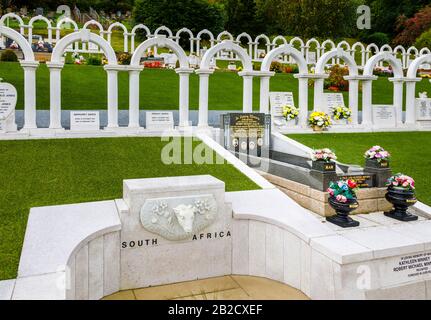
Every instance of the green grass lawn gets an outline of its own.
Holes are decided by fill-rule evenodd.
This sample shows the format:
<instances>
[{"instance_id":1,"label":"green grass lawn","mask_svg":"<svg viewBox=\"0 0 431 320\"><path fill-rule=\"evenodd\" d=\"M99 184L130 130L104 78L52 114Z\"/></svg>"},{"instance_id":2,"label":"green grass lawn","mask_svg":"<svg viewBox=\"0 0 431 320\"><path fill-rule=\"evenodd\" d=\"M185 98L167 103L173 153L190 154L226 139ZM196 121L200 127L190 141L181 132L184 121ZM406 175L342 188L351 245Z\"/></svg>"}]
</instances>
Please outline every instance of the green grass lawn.
<instances>
[{"instance_id":1,"label":"green grass lawn","mask_svg":"<svg viewBox=\"0 0 431 320\"><path fill-rule=\"evenodd\" d=\"M102 67L81 65L66 65L62 72L62 108L67 110L106 109L106 73ZM153 110L158 109L174 110L178 109L179 81L178 75L172 70L162 70L146 69L141 73L140 88L140 103L141 109ZM209 91L209 108L213 110L242 110L242 79L235 73L219 71L214 73L210 78ZM4 81L12 83L18 90L19 99L17 109L23 109L23 71L18 63L12 63L0 62L0 76ZM37 109L49 109L49 71L45 64L41 64L37 71ZM270 86L271 91L293 91L296 105L298 105L298 80L294 78L292 74L277 74L271 79ZM374 104L392 104L393 87L387 78L381 78L374 82L373 99ZM119 72L119 109L128 109L128 72ZM198 109L199 86L198 75L192 74L190 80L190 109L194 110ZM253 101L254 109L259 110L259 79L254 79ZM429 86L429 81L423 80L417 84L417 92L426 91ZM312 108L313 100L313 87L309 88L309 108ZM344 93L346 105L348 102L348 92ZM359 102L361 105L361 93Z\"/></svg>"},{"instance_id":2,"label":"green grass lawn","mask_svg":"<svg viewBox=\"0 0 431 320\"><path fill-rule=\"evenodd\" d=\"M98 139L69 139L13 141L0 141L0 160L2 164L0 171L1 180L0 185L0 239L0 280L16 277L20 254L29 211L31 207L105 200L110 199L122 198L122 179L209 174L226 182L226 191L233 191L258 189L258 186L229 164L216 164L164 165L161 161L161 150L167 142L162 142L160 138L100 138ZM194 141L195 146L199 143Z\"/></svg>"},{"instance_id":3,"label":"green grass lawn","mask_svg":"<svg viewBox=\"0 0 431 320\"><path fill-rule=\"evenodd\" d=\"M415 179L417 188L417 196L423 202L431 205L431 181L430 177L431 163L431 148L429 142L431 138L431 132L398 132L394 133L364 133L342 134L289 135L288 136L312 148L320 148L327 147L334 150L340 161L344 163L353 164L364 166L365 161L363 157L364 152L374 145L380 145L391 153L391 166L394 173L400 172L409 175Z\"/></svg>"}]
</instances>

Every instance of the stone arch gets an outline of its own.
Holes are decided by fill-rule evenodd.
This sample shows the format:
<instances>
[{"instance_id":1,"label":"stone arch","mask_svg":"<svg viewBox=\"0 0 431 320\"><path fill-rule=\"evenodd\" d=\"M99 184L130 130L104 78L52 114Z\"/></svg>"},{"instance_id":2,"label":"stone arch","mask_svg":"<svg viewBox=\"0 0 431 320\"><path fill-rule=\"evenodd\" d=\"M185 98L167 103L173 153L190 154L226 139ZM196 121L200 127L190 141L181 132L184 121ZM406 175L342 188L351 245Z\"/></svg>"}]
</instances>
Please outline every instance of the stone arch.
<instances>
[{"instance_id":1,"label":"stone arch","mask_svg":"<svg viewBox=\"0 0 431 320\"><path fill-rule=\"evenodd\" d=\"M393 50L391 46L387 44L383 45L380 49L380 52L388 52L393 53Z\"/></svg>"},{"instance_id":2,"label":"stone arch","mask_svg":"<svg viewBox=\"0 0 431 320\"><path fill-rule=\"evenodd\" d=\"M101 36L102 36L104 29L101 23L96 20L90 20L88 21L83 25L83 29L88 29L89 26L94 25L99 29L99 32Z\"/></svg>"},{"instance_id":3,"label":"stone arch","mask_svg":"<svg viewBox=\"0 0 431 320\"><path fill-rule=\"evenodd\" d=\"M195 39L193 33L190 29L186 28L181 28L183 29L178 30L175 37L176 42L179 43L180 39L182 33L187 33L189 36L190 56L191 55L194 53L194 43Z\"/></svg>"},{"instance_id":4,"label":"stone arch","mask_svg":"<svg viewBox=\"0 0 431 320\"><path fill-rule=\"evenodd\" d=\"M128 38L129 34L126 26L119 22L115 22L109 26L107 32L106 30L107 35L107 39L110 44L111 44L111 40L112 30L115 28L119 28L123 30L123 39L124 37L123 44L124 48L123 49L124 52L128 52Z\"/></svg>"},{"instance_id":5,"label":"stone arch","mask_svg":"<svg viewBox=\"0 0 431 320\"><path fill-rule=\"evenodd\" d=\"M70 23L73 25L73 29L75 32L79 30L79 28L76 22L70 18L69 17L65 17L63 18L57 22L56 29L56 41L57 43L60 39L61 28L64 23ZM78 44L75 44L75 50L79 49L78 48Z\"/></svg>"},{"instance_id":6,"label":"stone arch","mask_svg":"<svg viewBox=\"0 0 431 320\"><path fill-rule=\"evenodd\" d=\"M37 15L39 16L32 17L29 22L28 25L28 40L31 44L32 42L33 33L32 31L34 22L39 21L43 21L47 24L48 34L48 43L52 44L52 25L50 20L45 17L41 15Z\"/></svg>"},{"instance_id":7,"label":"stone arch","mask_svg":"<svg viewBox=\"0 0 431 320\"><path fill-rule=\"evenodd\" d=\"M242 38L246 38L248 41L248 53L250 56L251 58L253 55L253 41L251 37L248 33L244 32L242 33L236 37L236 40L237 44L241 45L241 40Z\"/></svg>"},{"instance_id":8,"label":"stone arch","mask_svg":"<svg viewBox=\"0 0 431 320\"><path fill-rule=\"evenodd\" d=\"M219 42L224 41L223 37L226 36L229 38L228 40L234 41L234 38L232 34L227 31L222 31L224 32L219 33L216 40L218 41L216 42Z\"/></svg>"},{"instance_id":9,"label":"stone arch","mask_svg":"<svg viewBox=\"0 0 431 320\"><path fill-rule=\"evenodd\" d=\"M255 42L254 53L254 58L255 60L259 60L260 58L258 53L259 41L262 39L264 39L266 48L265 53L266 54L271 51L271 42L269 38L269 37L264 34L261 34L257 36L254 41Z\"/></svg>"},{"instance_id":10,"label":"stone arch","mask_svg":"<svg viewBox=\"0 0 431 320\"><path fill-rule=\"evenodd\" d=\"M24 35L24 27L25 25L23 20L18 14L11 12L9 13L7 13L0 17L0 26L5 26L5 20L9 18L17 20L20 26L20 34ZM4 44L2 43L1 43L2 45Z\"/></svg>"},{"instance_id":11,"label":"stone arch","mask_svg":"<svg viewBox=\"0 0 431 320\"><path fill-rule=\"evenodd\" d=\"M393 53L396 58L398 58L398 54L401 54L401 59L403 68L406 69L407 67L406 57L407 59L407 53L405 49L402 45L399 45L394 48Z\"/></svg>"},{"instance_id":12,"label":"stone arch","mask_svg":"<svg viewBox=\"0 0 431 320\"><path fill-rule=\"evenodd\" d=\"M189 126L189 76L193 71L189 66L187 55L178 43L163 36L156 36L145 41L137 47L131 59L130 65L129 78L129 127L135 128L139 126L139 75L141 70L140 63L141 58L147 49L154 47L166 47L172 50L177 56L181 67L175 70L179 75L180 79L179 100L179 127L185 127Z\"/></svg>"},{"instance_id":13,"label":"stone arch","mask_svg":"<svg viewBox=\"0 0 431 320\"><path fill-rule=\"evenodd\" d=\"M353 56L341 48L338 48L324 54L318 61L316 65L315 71L314 100L314 109L328 112L326 104L322 109L321 103L326 100L324 97L324 79L328 76L325 72L325 67L328 61L335 58L338 60L343 59L349 70L349 76L345 78L349 81L349 106L352 111L352 120L355 125L358 121L358 93L359 89L358 72L358 66Z\"/></svg>"},{"instance_id":14,"label":"stone arch","mask_svg":"<svg viewBox=\"0 0 431 320\"><path fill-rule=\"evenodd\" d=\"M406 83L406 122L404 122L408 125L414 125L416 120L415 103L416 87L416 83L422 80L421 78L417 78L417 72L421 65L425 63L431 64L431 53L420 56L411 62L407 72Z\"/></svg>"},{"instance_id":15,"label":"stone arch","mask_svg":"<svg viewBox=\"0 0 431 320\"><path fill-rule=\"evenodd\" d=\"M365 66L366 62L366 49L364 45L360 42L355 42L357 43L353 44L351 48L353 57L356 59L356 52L358 47L360 48L360 52L361 62L360 66L363 67Z\"/></svg>"},{"instance_id":16,"label":"stone arch","mask_svg":"<svg viewBox=\"0 0 431 320\"><path fill-rule=\"evenodd\" d=\"M366 58L367 62L370 58L372 53L373 53L372 51L374 48L374 55L378 54L380 51L379 47L376 44L372 43L366 47Z\"/></svg>"},{"instance_id":17,"label":"stone arch","mask_svg":"<svg viewBox=\"0 0 431 320\"><path fill-rule=\"evenodd\" d=\"M62 58L63 54L68 46L73 43L80 41L84 43L90 42L95 44L103 50L108 61L108 65L104 67L108 75L108 92L107 96L108 104L108 127L113 128L118 127L118 96L117 73L119 69L115 52L109 43L100 36L87 29L69 34L61 39L57 44L52 52L51 61L47 63L50 73L50 129L61 129L61 71L64 65Z\"/></svg>"},{"instance_id":18,"label":"stone arch","mask_svg":"<svg viewBox=\"0 0 431 320\"><path fill-rule=\"evenodd\" d=\"M202 35L206 34L207 35L209 36L210 46L211 48L214 44L215 40L214 36L212 32L206 29L203 29L197 34L196 39L197 37L196 48L196 52L199 57L201 54L201 45Z\"/></svg>"},{"instance_id":19,"label":"stone arch","mask_svg":"<svg viewBox=\"0 0 431 320\"><path fill-rule=\"evenodd\" d=\"M316 59L318 60L320 57L320 43L314 38L312 38L308 40L305 45L305 58L308 63L309 59L309 56L311 49L312 44L314 44L316 48Z\"/></svg>"},{"instance_id":20,"label":"stone arch","mask_svg":"<svg viewBox=\"0 0 431 320\"><path fill-rule=\"evenodd\" d=\"M308 114L308 69L307 62L301 52L295 48L291 44L288 44L277 47L269 52L264 59L261 66L260 89L260 113L269 113L269 108L268 104L269 98L269 83L270 77L274 74L269 72L272 61L281 55L288 55L294 59L298 66L299 70L299 74L295 76L299 79L299 107L300 111L299 118L299 124L305 128Z\"/></svg>"},{"instance_id":21,"label":"stone arch","mask_svg":"<svg viewBox=\"0 0 431 320\"><path fill-rule=\"evenodd\" d=\"M398 125L402 123L403 90L403 78L404 78L402 62L395 57L392 53L386 52L380 52L368 60L364 68L363 76L367 79L363 84L363 124L370 124L372 117L372 81L376 79L373 75L374 68L378 65L379 62L384 61L388 62L391 66L394 73L394 78L390 79L394 84L393 104L396 110L397 121Z\"/></svg>"},{"instance_id":22,"label":"stone arch","mask_svg":"<svg viewBox=\"0 0 431 320\"><path fill-rule=\"evenodd\" d=\"M336 49L336 45L335 44L331 39L326 39L328 40L323 41L321 45L321 56L322 56L326 53L324 52L330 51ZM332 64L335 64L335 59L332 59ZM330 47L328 51L327 49L327 45L328 46Z\"/></svg>"},{"instance_id":23,"label":"stone arch","mask_svg":"<svg viewBox=\"0 0 431 320\"><path fill-rule=\"evenodd\" d=\"M199 76L199 127L208 127L208 91L209 75L214 72L210 68L210 63L213 57L215 57L220 51L225 50L233 52L237 55L242 62L243 66L243 71L238 74L243 77L243 112L252 112L252 102L253 94L252 90L254 73L253 70L252 59L243 48L232 41L222 41L222 42L209 49L203 57L199 68L196 72Z\"/></svg>"},{"instance_id":24,"label":"stone arch","mask_svg":"<svg viewBox=\"0 0 431 320\"><path fill-rule=\"evenodd\" d=\"M39 63L35 61L35 57L31 46L24 37L24 36L12 29L0 24L0 37L6 36L16 42L23 52L24 60L20 62L20 63L24 70L24 129L36 129L36 69Z\"/></svg>"},{"instance_id":25,"label":"stone arch","mask_svg":"<svg viewBox=\"0 0 431 320\"><path fill-rule=\"evenodd\" d=\"M344 50L348 53L351 54L351 48L350 44L346 41L344 40L340 42L337 45L337 49L340 48ZM337 65L338 64L340 64L340 60L338 57L336 60ZM345 48L342 47L344 46Z\"/></svg>"},{"instance_id":26,"label":"stone arch","mask_svg":"<svg viewBox=\"0 0 431 320\"><path fill-rule=\"evenodd\" d=\"M135 39L137 30L139 30L140 29L145 31L147 39L151 37L151 32L149 28L145 25L143 24L139 24L134 26L131 32L131 53L133 54L135 50Z\"/></svg>"},{"instance_id":27,"label":"stone arch","mask_svg":"<svg viewBox=\"0 0 431 320\"><path fill-rule=\"evenodd\" d=\"M163 31L167 32L168 34L168 38L172 39L173 38L173 34L171 30L167 27L165 26L161 26L157 28L154 33L154 36L161 35L160 32Z\"/></svg>"},{"instance_id":28,"label":"stone arch","mask_svg":"<svg viewBox=\"0 0 431 320\"><path fill-rule=\"evenodd\" d=\"M426 55L431 53L430 49L426 47L422 48L419 52L420 57L421 56Z\"/></svg>"}]
</instances>

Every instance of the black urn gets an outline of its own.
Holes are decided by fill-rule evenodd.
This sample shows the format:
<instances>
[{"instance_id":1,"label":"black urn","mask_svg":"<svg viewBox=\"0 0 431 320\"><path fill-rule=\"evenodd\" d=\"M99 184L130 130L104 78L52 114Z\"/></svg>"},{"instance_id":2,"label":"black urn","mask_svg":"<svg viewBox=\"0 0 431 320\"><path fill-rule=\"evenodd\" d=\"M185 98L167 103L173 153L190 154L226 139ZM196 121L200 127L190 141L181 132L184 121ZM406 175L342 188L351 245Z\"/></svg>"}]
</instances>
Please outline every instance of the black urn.
<instances>
[{"instance_id":1,"label":"black urn","mask_svg":"<svg viewBox=\"0 0 431 320\"><path fill-rule=\"evenodd\" d=\"M418 217L406 211L408 208L413 205L417 202L414 191L408 189L398 188L390 186L387 190L385 197L392 205L393 203L394 209L389 212L385 212L385 215L389 217L400 221L407 222L414 221L418 220Z\"/></svg>"},{"instance_id":2,"label":"black urn","mask_svg":"<svg viewBox=\"0 0 431 320\"><path fill-rule=\"evenodd\" d=\"M326 218L327 221L343 228L359 227L360 223L356 221L349 217L350 213L359 207L359 205L356 199L348 199L345 203L337 201L336 198L331 196L329 199L329 203L332 208L336 211L336 215Z\"/></svg>"}]
</instances>

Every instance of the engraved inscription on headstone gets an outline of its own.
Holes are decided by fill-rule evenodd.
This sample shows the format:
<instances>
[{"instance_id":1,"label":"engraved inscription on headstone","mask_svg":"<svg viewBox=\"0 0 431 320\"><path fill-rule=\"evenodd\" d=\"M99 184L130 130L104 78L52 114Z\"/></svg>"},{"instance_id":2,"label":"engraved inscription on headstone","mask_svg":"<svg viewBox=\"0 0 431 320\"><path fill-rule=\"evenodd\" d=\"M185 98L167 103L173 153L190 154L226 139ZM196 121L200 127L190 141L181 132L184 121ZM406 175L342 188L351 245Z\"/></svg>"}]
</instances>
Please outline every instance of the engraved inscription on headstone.
<instances>
[{"instance_id":1,"label":"engraved inscription on headstone","mask_svg":"<svg viewBox=\"0 0 431 320\"><path fill-rule=\"evenodd\" d=\"M98 111L72 111L70 115L70 129L73 131L95 131L100 129L100 119Z\"/></svg>"},{"instance_id":2,"label":"engraved inscription on headstone","mask_svg":"<svg viewBox=\"0 0 431 320\"><path fill-rule=\"evenodd\" d=\"M374 175L346 175L341 177L342 180L352 180L356 182L359 188L371 188L375 187L374 179Z\"/></svg>"},{"instance_id":3,"label":"engraved inscription on headstone","mask_svg":"<svg viewBox=\"0 0 431 320\"><path fill-rule=\"evenodd\" d=\"M415 100L416 102L416 117L418 121L431 121L431 98L420 98Z\"/></svg>"},{"instance_id":4,"label":"engraved inscription on headstone","mask_svg":"<svg viewBox=\"0 0 431 320\"><path fill-rule=\"evenodd\" d=\"M221 116L221 126L223 130L224 138L224 147L236 153L242 153L260 157L269 150L270 142L270 127L271 117L262 113L230 113Z\"/></svg>"},{"instance_id":5,"label":"engraved inscription on headstone","mask_svg":"<svg viewBox=\"0 0 431 320\"><path fill-rule=\"evenodd\" d=\"M16 131L17 127L15 123L15 109L17 101L17 92L14 86L8 83L0 83L0 131L7 132Z\"/></svg>"},{"instance_id":6,"label":"engraved inscription on headstone","mask_svg":"<svg viewBox=\"0 0 431 320\"><path fill-rule=\"evenodd\" d=\"M388 128L395 127L396 125L396 114L395 107L391 105L373 105L372 110L373 118L373 122L375 126L383 128Z\"/></svg>"},{"instance_id":7,"label":"engraved inscription on headstone","mask_svg":"<svg viewBox=\"0 0 431 320\"><path fill-rule=\"evenodd\" d=\"M287 105L294 106L295 106L294 100L292 92L270 92L270 100L271 112L274 117L282 117L283 115L283 107Z\"/></svg>"},{"instance_id":8,"label":"engraved inscription on headstone","mask_svg":"<svg viewBox=\"0 0 431 320\"><path fill-rule=\"evenodd\" d=\"M171 112L146 112L146 129L155 130L172 130L174 127L173 113Z\"/></svg>"},{"instance_id":9,"label":"engraved inscription on headstone","mask_svg":"<svg viewBox=\"0 0 431 320\"><path fill-rule=\"evenodd\" d=\"M328 112L332 109L331 108L338 106L345 106L343 94L339 93L325 93L326 103L326 105Z\"/></svg>"},{"instance_id":10,"label":"engraved inscription on headstone","mask_svg":"<svg viewBox=\"0 0 431 320\"><path fill-rule=\"evenodd\" d=\"M431 277L431 251L422 253L406 256L399 258L391 265L392 270L391 271L395 273L400 274L404 276L412 281L416 278Z\"/></svg>"}]
</instances>

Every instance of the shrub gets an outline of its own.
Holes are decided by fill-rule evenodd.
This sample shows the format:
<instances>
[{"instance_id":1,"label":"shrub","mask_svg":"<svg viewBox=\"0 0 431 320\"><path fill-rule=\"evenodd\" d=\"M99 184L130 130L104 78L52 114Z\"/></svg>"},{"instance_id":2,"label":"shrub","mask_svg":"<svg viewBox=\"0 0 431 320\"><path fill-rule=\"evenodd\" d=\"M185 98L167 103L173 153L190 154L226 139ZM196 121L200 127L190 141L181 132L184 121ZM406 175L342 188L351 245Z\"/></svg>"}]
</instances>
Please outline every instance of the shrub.
<instances>
[{"instance_id":1,"label":"shrub","mask_svg":"<svg viewBox=\"0 0 431 320\"><path fill-rule=\"evenodd\" d=\"M380 47L390 42L389 36L386 34L381 32L377 32L370 35L365 39L368 44L373 43Z\"/></svg>"},{"instance_id":2,"label":"shrub","mask_svg":"<svg viewBox=\"0 0 431 320\"><path fill-rule=\"evenodd\" d=\"M330 89L333 91L337 91L336 89L340 90L341 91L348 91L349 87L349 82L343 78L347 75L349 74L348 68L342 67L338 65L335 65L331 67L330 72L328 79L325 80L325 89Z\"/></svg>"},{"instance_id":3,"label":"shrub","mask_svg":"<svg viewBox=\"0 0 431 320\"><path fill-rule=\"evenodd\" d=\"M0 58L0 61L15 62L19 61L15 53L11 50L5 50L2 54Z\"/></svg>"},{"instance_id":4,"label":"shrub","mask_svg":"<svg viewBox=\"0 0 431 320\"><path fill-rule=\"evenodd\" d=\"M99 66L102 65L102 61L101 58L100 58L96 56L89 56L86 61L87 65Z\"/></svg>"},{"instance_id":5,"label":"shrub","mask_svg":"<svg viewBox=\"0 0 431 320\"><path fill-rule=\"evenodd\" d=\"M394 38L394 44L406 46L411 46L416 40L419 36L431 27L431 6L426 6L414 15L414 17L407 19L403 16L399 18L397 28L401 32Z\"/></svg>"},{"instance_id":6,"label":"shrub","mask_svg":"<svg viewBox=\"0 0 431 320\"><path fill-rule=\"evenodd\" d=\"M271 63L270 70L271 71L277 73L282 73L283 71L283 66L280 62L274 61Z\"/></svg>"},{"instance_id":7,"label":"shrub","mask_svg":"<svg viewBox=\"0 0 431 320\"><path fill-rule=\"evenodd\" d=\"M117 57L119 65L129 65L132 57L130 53L122 52L123 53L119 53Z\"/></svg>"},{"instance_id":8,"label":"shrub","mask_svg":"<svg viewBox=\"0 0 431 320\"><path fill-rule=\"evenodd\" d=\"M421 49L426 47L431 48L431 29L421 34L421 36L416 39L415 46L420 49Z\"/></svg>"}]
</instances>

